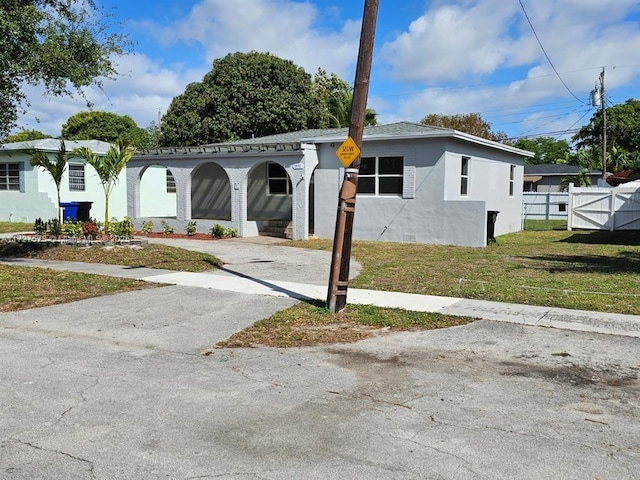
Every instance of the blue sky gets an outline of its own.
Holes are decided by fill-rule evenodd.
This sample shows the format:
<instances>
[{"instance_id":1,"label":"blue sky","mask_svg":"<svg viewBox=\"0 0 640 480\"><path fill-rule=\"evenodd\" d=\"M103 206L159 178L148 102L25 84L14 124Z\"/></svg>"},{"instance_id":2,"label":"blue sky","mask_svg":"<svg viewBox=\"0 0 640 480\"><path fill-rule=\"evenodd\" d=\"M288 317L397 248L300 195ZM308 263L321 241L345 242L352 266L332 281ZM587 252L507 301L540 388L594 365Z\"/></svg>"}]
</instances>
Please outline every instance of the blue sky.
<instances>
[{"instance_id":1,"label":"blue sky","mask_svg":"<svg viewBox=\"0 0 640 480\"><path fill-rule=\"evenodd\" d=\"M589 120L595 111L588 98L604 66L607 101L609 105L640 97L640 2L629 0L380 0L369 103L379 114L379 122L418 121L430 113L449 114L479 112L491 123L494 130L505 130L510 137L546 135L564 139ZM200 80L215 59L237 51L265 51L291 60L312 74L320 67L353 82L364 1L314 0L140 0L134 1L96 0L113 15L136 43L132 54L117 59L121 76L115 81L106 81L103 90L89 88L86 93L96 109L130 115L144 128L165 112L173 97L183 92L188 83ZM42 97L38 88L30 88L28 113L20 119L20 128L35 128L56 136L67 117L87 108L81 99ZM525 10L553 66L547 60L525 16Z\"/></svg>"}]
</instances>

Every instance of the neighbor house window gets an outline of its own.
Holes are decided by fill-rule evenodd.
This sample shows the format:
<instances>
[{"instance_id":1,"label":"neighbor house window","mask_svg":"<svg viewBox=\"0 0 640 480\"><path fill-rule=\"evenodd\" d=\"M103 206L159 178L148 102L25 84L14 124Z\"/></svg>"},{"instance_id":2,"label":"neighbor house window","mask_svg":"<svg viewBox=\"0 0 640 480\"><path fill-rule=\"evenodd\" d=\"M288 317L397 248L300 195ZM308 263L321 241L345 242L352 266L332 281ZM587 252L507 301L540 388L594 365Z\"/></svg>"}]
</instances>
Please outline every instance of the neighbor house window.
<instances>
[{"instance_id":1,"label":"neighbor house window","mask_svg":"<svg viewBox=\"0 0 640 480\"><path fill-rule=\"evenodd\" d=\"M461 161L461 171L460 188L460 192L461 196L468 196L469 178L469 171L470 157L462 156Z\"/></svg>"},{"instance_id":2,"label":"neighbor house window","mask_svg":"<svg viewBox=\"0 0 640 480\"><path fill-rule=\"evenodd\" d=\"M357 192L362 194L383 195L402 195L403 189L403 167L404 159L400 156L381 156L379 157L362 157L359 171Z\"/></svg>"},{"instance_id":3,"label":"neighbor house window","mask_svg":"<svg viewBox=\"0 0 640 480\"><path fill-rule=\"evenodd\" d=\"M166 193L176 193L176 184L175 179L169 169L166 169Z\"/></svg>"},{"instance_id":4,"label":"neighbor house window","mask_svg":"<svg viewBox=\"0 0 640 480\"><path fill-rule=\"evenodd\" d=\"M290 195L292 192L292 185L284 168L277 163L271 162L267 164L267 173L268 195Z\"/></svg>"},{"instance_id":5,"label":"neighbor house window","mask_svg":"<svg viewBox=\"0 0 640 480\"><path fill-rule=\"evenodd\" d=\"M83 164L69 164L69 191L85 191L85 168Z\"/></svg>"},{"instance_id":6,"label":"neighbor house window","mask_svg":"<svg viewBox=\"0 0 640 480\"><path fill-rule=\"evenodd\" d=\"M0 163L0 190L11 190L20 191L20 163Z\"/></svg>"},{"instance_id":7,"label":"neighbor house window","mask_svg":"<svg viewBox=\"0 0 640 480\"><path fill-rule=\"evenodd\" d=\"M515 172L516 166L511 164L510 169L509 190L509 196L514 196L515 180Z\"/></svg>"}]
</instances>

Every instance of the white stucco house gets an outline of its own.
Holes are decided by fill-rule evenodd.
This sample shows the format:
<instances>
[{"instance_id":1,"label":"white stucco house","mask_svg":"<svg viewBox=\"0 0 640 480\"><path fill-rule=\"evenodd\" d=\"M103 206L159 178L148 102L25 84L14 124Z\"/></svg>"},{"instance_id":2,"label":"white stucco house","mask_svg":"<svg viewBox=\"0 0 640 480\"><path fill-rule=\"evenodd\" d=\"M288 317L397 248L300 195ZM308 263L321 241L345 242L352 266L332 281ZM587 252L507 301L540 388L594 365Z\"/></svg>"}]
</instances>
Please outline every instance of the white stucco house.
<instances>
[{"instance_id":1,"label":"white stucco house","mask_svg":"<svg viewBox=\"0 0 640 480\"><path fill-rule=\"evenodd\" d=\"M57 217L57 198L55 185L49 173L40 167L31 167L30 162L30 151L34 150L46 152L53 159L60 146L60 139L49 139L0 144L0 221L11 221L34 222L36 218L49 219ZM70 158L61 185L61 202L91 202L90 216L102 221L104 217L105 201L103 189L95 170L80 158ZM110 217L121 219L127 214L126 176L123 172L111 196L109 204ZM99 154L103 154L111 147L109 143L92 140L65 140L65 148L69 154L74 148L86 147ZM148 195L154 204L159 206L165 203L175 204L175 194L158 193L155 197ZM149 179L156 173L165 178L165 168L158 172L151 169L148 174ZM151 212L160 215L166 211L159 207Z\"/></svg>"},{"instance_id":2,"label":"white stucco house","mask_svg":"<svg viewBox=\"0 0 640 480\"><path fill-rule=\"evenodd\" d=\"M214 223L236 228L242 237L287 231L292 239L305 239L312 235L322 238L333 238L340 185L344 177L344 169L336 156L336 150L347 137L347 129L309 130L205 146L141 150L126 166L127 212L138 229L145 220L164 219L182 232L189 221L196 220L199 231L208 231ZM495 236L521 229L524 159L532 153L454 130L401 122L396 124L366 127L364 133L353 239L479 246L487 245L487 219L490 211L499 211L495 225ZM158 195L175 190L175 202L169 196L159 200Z\"/></svg>"}]
</instances>

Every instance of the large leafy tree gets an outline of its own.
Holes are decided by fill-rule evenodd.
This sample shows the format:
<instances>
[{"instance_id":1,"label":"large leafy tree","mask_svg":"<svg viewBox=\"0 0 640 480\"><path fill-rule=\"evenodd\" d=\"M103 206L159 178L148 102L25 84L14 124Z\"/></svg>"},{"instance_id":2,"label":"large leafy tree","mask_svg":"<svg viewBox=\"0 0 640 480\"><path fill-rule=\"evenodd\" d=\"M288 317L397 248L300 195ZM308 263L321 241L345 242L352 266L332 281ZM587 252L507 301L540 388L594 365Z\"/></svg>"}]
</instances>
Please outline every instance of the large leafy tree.
<instances>
[{"instance_id":1,"label":"large leafy tree","mask_svg":"<svg viewBox=\"0 0 640 480\"><path fill-rule=\"evenodd\" d=\"M423 118L420 123L426 125L453 129L480 137L499 142L504 142L507 138L506 132L498 131L496 132L492 131L490 122L482 118L480 113L474 112L474 113L450 115L434 114L430 114Z\"/></svg>"},{"instance_id":2,"label":"large leafy tree","mask_svg":"<svg viewBox=\"0 0 640 480\"><path fill-rule=\"evenodd\" d=\"M102 111L84 111L71 116L62 126L62 137L75 140L100 140L112 143L120 139L124 140L126 143L137 146L146 146L148 139L148 134L143 128L139 127L133 119L127 115L119 115L114 113Z\"/></svg>"},{"instance_id":3,"label":"large leafy tree","mask_svg":"<svg viewBox=\"0 0 640 480\"><path fill-rule=\"evenodd\" d=\"M32 151L31 154L30 164L33 166L39 167L48 172L51 176L56 188L57 196L57 200L58 222L62 221L61 209L60 204L61 198L60 193L62 178L66 168L68 160L70 156L67 152L64 140L61 140L59 148L54 157L55 159L52 161L48 154L42 151Z\"/></svg>"},{"instance_id":4,"label":"large leafy tree","mask_svg":"<svg viewBox=\"0 0 640 480\"><path fill-rule=\"evenodd\" d=\"M130 44L126 36L111 32L109 16L97 7L93 0L1 0L0 5L0 136L6 135L15 124L19 111L26 106L26 96L23 90L24 86L42 84L48 95L69 95L82 92L83 87L100 83L100 78L109 78L117 74L113 56L126 52Z\"/></svg>"},{"instance_id":5,"label":"large leafy tree","mask_svg":"<svg viewBox=\"0 0 640 480\"><path fill-rule=\"evenodd\" d=\"M293 62L265 53L251 52L230 54L213 62L213 69L205 75L202 81L189 84L184 93L174 98L161 122L162 140L163 145L180 146L205 144L267 135L320 126L320 110L314 99L311 76Z\"/></svg>"},{"instance_id":6,"label":"large leafy tree","mask_svg":"<svg viewBox=\"0 0 640 480\"><path fill-rule=\"evenodd\" d=\"M524 138L516 140L512 143L514 147L529 151L534 152L535 156L526 160L527 164L546 164L561 163L567 156L570 152L570 147L568 142L564 139L558 140L551 137L538 137L536 138Z\"/></svg>"},{"instance_id":7,"label":"large leafy tree","mask_svg":"<svg viewBox=\"0 0 640 480\"><path fill-rule=\"evenodd\" d=\"M607 156L607 169L612 170L624 168L637 163L640 150L640 100L628 99L625 103L606 108ZM603 138L603 114L600 108L592 117L589 123L580 129L573 138L578 149L588 148L593 152L594 156L601 155Z\"/></svg>"},{"instance_id":8,"label":"large leafy tree","mask_svg":"<svg viewBox=\"0 0 640 480\"><path fill-rule=\"evenodd\" d=\"M17 133L7 136L3 141L3 143L10 143L17 142L30 141L49 138L52 138L52 136L37 130L24 130Z\"/></svg>"},{"instance_id":9,"label":"large leafy tree","mask_svg":"<svg viewBox=\"0 0 640 480\"><path fill-rule=\"evenodd\" d=\"M109 200L114 187L117 183L120 174L128 162L136 152L135 148L129 145L123 139L118 139L115 144L110 147L104 156L100 156L87 147L81 147L72 151L73 156L84 159L87 163L93 167L99 178L103 188L105 196L105 214L104 229L105 233L109 233Z\"/></svg>"}]
</instances>

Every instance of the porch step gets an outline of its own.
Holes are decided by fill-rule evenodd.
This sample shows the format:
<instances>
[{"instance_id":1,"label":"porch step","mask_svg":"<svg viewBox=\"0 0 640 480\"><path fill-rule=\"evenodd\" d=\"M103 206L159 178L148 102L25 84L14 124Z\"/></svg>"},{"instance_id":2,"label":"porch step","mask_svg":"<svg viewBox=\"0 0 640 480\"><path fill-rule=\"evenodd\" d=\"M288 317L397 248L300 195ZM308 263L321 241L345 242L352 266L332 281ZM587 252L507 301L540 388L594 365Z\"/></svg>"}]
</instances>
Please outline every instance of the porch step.
<instances>
[{"instance_id":1,"label":"porch step","mask_svg":"<svg viewBox=\"0 0 640 480\"><path fill-rule=\"evenodd\" d=\"M293 237L292 222L285 220L269 220L261 227L259 231L259 235L264 236L268 236L280 238L292 239Z\"/></svg>"}]
</instances>

